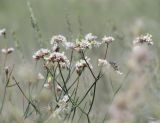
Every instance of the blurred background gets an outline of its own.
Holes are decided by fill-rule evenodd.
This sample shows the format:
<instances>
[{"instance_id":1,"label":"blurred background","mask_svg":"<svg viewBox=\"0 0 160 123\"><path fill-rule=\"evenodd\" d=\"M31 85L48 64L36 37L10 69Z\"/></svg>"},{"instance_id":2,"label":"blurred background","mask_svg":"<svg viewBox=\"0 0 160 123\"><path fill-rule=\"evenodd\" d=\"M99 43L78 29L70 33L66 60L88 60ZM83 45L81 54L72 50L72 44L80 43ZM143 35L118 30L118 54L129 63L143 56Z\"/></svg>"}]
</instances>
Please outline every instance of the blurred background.
<instances>
[{"instance_id":1,"label":"blurred background","mask_svg":"<svg viewBox=\"0 0 160 123\"><path fill-rule=\"evenodd\" d=\"M52 36L59 34L66 36L69 40L74 41L78 36L86 34L90 32L98 36L100 40L105 35L111 35L116 38L109 50L108 59L117 61L121 69L124 73L123 77L112 74L106 76L98 86L95 103L96 107L92 117L99 111L98 117L96 122L102 122L106 109L110 103L111 97L116 89L122 83L120 82L125 80L127 84L123 87L122 92L116 101L121 104L125 102L134 104L128 106L133 116L126 114L128 110L125 109L125 117L129 118L129 120L119 122L112 119L121 118L115 110L111 110L111 119L106 122L117 123L151 123L150 121L155 120L155 123L157 123L160 118L160 76L159 78L160 71L159 62L160 58L159 54L160 50L159 32L160 26L160 0L29 0L32 9L38 25L39 34L44 45L42 47L48 47ZM6 28L7 39L0 38L0 49L7 47L16 47L20 50L15 51L8 63L19 63L18 70L19 70L18 74L24 72L24 74L27 72L31 74L35 72L31 70L21 69L25 66L32 68L35 64L32 58L33 53L40 48L39 37L31 24L31 14L26 0L0 0L0 29ZM142 34L146 34L149 33L153 35L154 46L151 46L149 53L149 62L141 68L144 70L144 74L139 74L139 71L130 69L130 55L132 51L132 41L138 36ZM130 99L131 95L136 91L141 92L141 99L135 98ZM102 50L93 52L98 56L102 54ZM125 79L126 71L131 71L131 73ZM3 87L1 87L1 92L0 96L2 97L3 93ZM2 63L3 55L1 54L0 63ZM113 111L118 116L112 115ZM130 93L126 97L125 93ZM113 81L112 85L109 81ZM120 99L125 97L128 99ZM141 102L137 104L137 100ZM130 84L134 82L134 85ZM141 83L140 85L136 83ZM135 99L136 103L134 103Z\"/></svg>"}]
</instances>

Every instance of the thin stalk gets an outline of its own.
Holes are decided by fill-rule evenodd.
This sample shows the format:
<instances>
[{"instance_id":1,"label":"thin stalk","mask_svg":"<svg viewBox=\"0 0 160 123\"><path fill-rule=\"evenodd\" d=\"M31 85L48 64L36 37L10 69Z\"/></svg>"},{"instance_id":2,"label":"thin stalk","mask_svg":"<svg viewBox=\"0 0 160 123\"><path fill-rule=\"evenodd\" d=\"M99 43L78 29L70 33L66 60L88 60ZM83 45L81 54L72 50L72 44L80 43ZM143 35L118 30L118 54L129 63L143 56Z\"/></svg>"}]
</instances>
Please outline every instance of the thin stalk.
<instances>
[{"instance_id":1,"label":"thin stalk","mask_svg":"<svg viewBox=\"0 0 160 123\"><path fill-rule=\"evenodd\" d=\"M25 98L32 106L36 111L37 112L40 114L41 114L39 110L37 108L32 102L25 94L19 85L17 81L14 76L12 77L20 91L21 91L22 94Z\"/></svg>"}]
</instances>

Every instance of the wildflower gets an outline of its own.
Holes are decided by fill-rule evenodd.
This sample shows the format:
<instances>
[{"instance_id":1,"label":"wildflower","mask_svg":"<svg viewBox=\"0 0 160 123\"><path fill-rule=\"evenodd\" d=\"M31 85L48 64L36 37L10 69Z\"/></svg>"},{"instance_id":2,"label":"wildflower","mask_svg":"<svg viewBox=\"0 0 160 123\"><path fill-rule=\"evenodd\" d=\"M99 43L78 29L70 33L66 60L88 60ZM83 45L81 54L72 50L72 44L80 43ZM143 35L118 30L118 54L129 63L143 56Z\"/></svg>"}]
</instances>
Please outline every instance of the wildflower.
<instances>
[{"instance_id":1,"label":"wildflower","mask_svg":"<svg viewBox=\"0 0 160 123\"><path fill-rule=\"evenodd\" d=\"M76 44L74 48L73 49L79 52L80 51L88 49L91 49L92 47L91 43L87 40L83 39L81 41L77 40L76 39Z\"/></svg>"},{"instance_id":2,"label":"wildflower","mask_svg":"<svg viewBox=\"0 0 160 123\"><path fill-rule=\"evenodd\" d=\"M98 47L103 43L96 41L92 41L91 44L93 47Z\"/></svg>"},{"instance_id":3,"label":"wildflower","mask_svg":"<svg viewBox=\"0 0 160 123\"><path fill-rule=\"evenodd\" d=\"M95 41L97 38L97 36L95 36L91 33L89 33L85 36L85 40L90 41Z\"/></svg>"},{"instance_id":4,"label":"wildflower","mask_svg":"<svg viewBox=\"0 0 160 123\"><path fill-rule=\"evenodd\" d=\"M77 73L80 74L81 71L86 67L87 67L87 64L88 63L90 68L92 68L92 66L89 61L90 61L90 58L85 57L86 61L82 59L77 62L75 66L76 68ZM85 62L87 61L87 63Z\"/></svg>"},{"instance_id":5,"label":"wildflower","mask_svg":"<svg viewBox=\"0 0 160 123\"><path fill-rule=\"evenodd\" d=\"M57 36L53 36L50 43L53 44L57 43L58 44L67 42L66 36L65 38L63 35L55 35Z\"/></svg>"},{"instance_id":6,"label":"wildflower","mask_svg":"<svg viewBox=\"0 0 160 123\"><path fill-rule=\"evenodd\" d=\"M122 75L124 73L120 72L120 71L118 66L116 62L111 62L113 61L108 62L107 60L103 59L98 59L98 66L103 66L104 65L108 67L106 68L112 67L115 72L116 70L117 74Z\"/></svg>"},{"instance_id":7,"label":"wildflower","mask_svg":"<svg viewBox=\"0 0 160 123\"><path fill-rule=\"evenodd\" d=\"M0 36L4 35L4 37L6 33L6 29L4 28L2 29L0 29Z\"/></svg>"},{"instance_id":8,"label":"wildflower","mask_svg":"<svg viewBox=\"0 0 160 123\"><path fill-rule=\"evenodd\" d=\"M79 44L82 49L91 49L92 48L91 43L87 40L82 39L80 43Z\"/></svg>"},{"instance_id":9,"label":"wildflower","mask_svg":"<svg viewBox=\"0 0 160 123\"><path fill-rule=\"evenodd\" d=\"M68 68L70 63L68 59L64 54L64 52L60 53L58 52L54 52L52 53L51 53L49 57L48 56L47 60L52 62L55 63L53 62L58 62L62 68Z\"/></svg>"},{"instance_id":10,"label":"wildflower","mask_svg":"<svg viewBox=\"0 0 160 123\"><path fill-rule=\"evenodd\" d=\"M66 69L68 69L70 64L69 60L64 61L66 62L61 62L59 63L61 68Z\"/></svg>"},{"instance_id":11,"label":"wildflower","mask_svg":"<svg viewBox=\"0 0 160 123\"><path fill-rule=\"evenodd\" d=\"M102 39L102 43L106 43L109 44L115 40L113 37L109 36L110 37L104 36Z\"/></svg>"},{"instance_id":12,"label":"wildflower","mask_svg":"<svg viewBox=\"0 0 160 123\"><path fill-rule=\"evenodd\" d=\"M47 49L42 49L44 48L41 49L34 53L33 58L36 60L40 60L38 59L45 58L43 57L47 55L51 52Z\"/></svg>"},{"instance_id":13,"label":"wildflower","mask_svg":"<svg viewBox=\"0 0 160 123\"><path fill-rule=\"evenodd\" d=\"M136 38L133 42L134 45L140 44L144 44L145 43L149 45L153 45L154 44L152 39L152 35L148 34L144 35L140 35L142 36Z\"/></svg>"},{"instance_id":14,"label":"wildflower","mask_svg":"<svg viewBox=\"0 0 160 123\"><path fill-rule=\"evenodd\" d=\"M108 65L108 61L104 59L98 59L98 66Z\"/></svg>"},{"instance_id":15,"label":"wildflower","mask_svg":"<svg viewBox=\"0 0 160 123\"><path fill-rule=\"evenodd\" d=\"M75 46L76 45L72 42L65 42L64 44L67 50L69 48L73 49Z\"/></svg>"},{"instance_id":16,"label":"wildflower","mask_svg":"<svg viewBox=\"0 0 160 123\"><path fill-rule=\"evenodd\" d=\"M11 47L11 48L4 49L0 50L3 52L1 53L7 54L11 54L14 50L15 49Z\"/></svg>"}]
</instances>

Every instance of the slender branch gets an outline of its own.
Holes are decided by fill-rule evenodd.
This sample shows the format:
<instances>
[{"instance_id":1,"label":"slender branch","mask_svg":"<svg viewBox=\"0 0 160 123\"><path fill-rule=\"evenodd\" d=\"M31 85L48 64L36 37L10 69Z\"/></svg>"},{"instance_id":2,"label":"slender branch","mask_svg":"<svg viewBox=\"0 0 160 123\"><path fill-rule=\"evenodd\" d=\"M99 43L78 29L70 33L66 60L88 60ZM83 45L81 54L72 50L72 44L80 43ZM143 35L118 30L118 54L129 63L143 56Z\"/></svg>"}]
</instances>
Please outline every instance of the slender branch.
<instances>
[{"instance_id":1,"label":"slender branch","mask_svg":"<svg viewBox=\"0 0 160 123\"><path fill-rule=\"evenodd\" d=\"M85 56L82 50L81 54L82 53L83 58L85 61L87 65L87 66L89 69L91 73L95 80L96 80L96 77L93 72L89 64L85 58Z\"/></svg>"},{"instance_id":2,"label":"slender branch","mask_svg":"<svg viewBox=\"0 0 160 123\"><path fill-rule=\"evenodd\" d=\"M25 98L33 107L36 111L37 112L40 114L40 112L37 108L32 102L25 94L19 85L14 76L12 78L15 82L22 94Z\"/></svg>"},{"instance_id":3,"label":"slender branch","mask_svg":"<svg viewBox=\"0 0 160 123\"><path fill-rule=\"evenodd\" d=\"M8 83L9 85L10 79L10 78L12 74L14 68L14 64L8 76L7 72L6 75L6 83L3 96L2 103L0 110L0 115L3 109L5 99Z\"/></svg>"}]
</instances>

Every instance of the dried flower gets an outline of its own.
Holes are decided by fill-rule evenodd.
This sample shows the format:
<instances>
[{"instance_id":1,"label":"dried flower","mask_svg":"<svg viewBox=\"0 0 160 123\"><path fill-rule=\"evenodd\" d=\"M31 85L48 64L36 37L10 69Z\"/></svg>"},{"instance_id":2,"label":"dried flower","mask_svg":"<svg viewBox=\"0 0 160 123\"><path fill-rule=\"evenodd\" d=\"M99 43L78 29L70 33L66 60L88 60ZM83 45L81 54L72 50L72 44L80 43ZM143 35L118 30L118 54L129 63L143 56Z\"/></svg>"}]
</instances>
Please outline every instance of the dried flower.
<instances>
[{"instance_id":1,"label":"dried flower","mask_svg":"<svg viewBox=\"0 0 160 123\"><path fill-rule=\"evenodd\" d=\"M65 42L64 44L67 50L69 47L70 49L74 49L75 45L73 42Z\"/></svg>"},{"instance_id":2,"label":"dried flower","mask_svg":"<svg viewBox=\"0 0 160 123\"><path fill-rule=\"evenodd\" d=\"M109 44L115 40L113 37L110 36L106 37L108 36L104 36L102 39L102 43L106 43Z\"/></svg>"},{"instance_id":3,"label":"dried flower","mask_svg":"<svg viewBox=\"0 0 160 123\"><path fill-rule=\"evenodd\" d=\"M47 55L51 52L47 49L42 49L44 48L41 49L34 53L33 58L36 60L40 60L38 59L45 58L43 57Z\"/></svg>"},{"instance_id":4,"label":"dried flower","mask_svg":"<svg viewBox=\"0 0 160 123\"><path fill-rule=\"evenodd\" d=\"M91 41L91 45L94 47L98 47L101 46L102 43L97 41Z\"/></svg>"},{"instance_id":5,"label":"dried flower","mask_svg":"<svg viewBox=\"0 0 160 123\"><path fill-rule=\"evenodd\" d=\"M63 35L56 35L54 36L53 36L50 43L53 44L57 43L58 44L67 42L66 36L65 38Z\"/></svg>"},{"instance_id":6,"label":"dried flower","mask_svg":"<svg viewBox=\"0 0 160 123\"><path fill-rule=\"evenodd\" d=\"M140 44L144 44L145 43L149 45L153 45L154 44L152 39L152 35L151 34L147 34L145 35L141 35L141 36L136 38L133 42L134 45Z\"/></svg>"},{"instance_id":7,"label":"dried flower","mask_svg":"<svg viewBox=\"0 0 160 123\"><path fill-rule=\"evenodd\" d=\"M97 38L98 37L92 34L93 33L89 33L85 36L85 40L90 41L95 41Z\"/></svg>"},{"instance_id":8,"label":"dried flower","mask_svg":"<svg viewBox=\"0 0 160 123\"><path fill-rule=\"evenodd\" d=\"M11 48L4 49L0 50L3 52L1 53L7 54L11 54L14 50L15 49L11 47Z\"/></svg>"},{"instance_id":9,"label":"dried flower","mask_svg":"<svg viewBox=\"0 0 160 123\"><path fill-rule=\"evenodd\" d=\"M76 67L76 70L79 75L84 68L87 67L87 63L88 63L90 68L92 68L92 65L90 64L90 58L85 57L85 60L82 59L80 60L76 63L75 67ZM86 61L88 62L86 63ZM87 60L85 61L85 60Z\"/></svg>"},{"instance_id":10,"label":"dried flower","mask_svg":"<svg viewBox=\"0 0 160 123\"><path fill-rule=\"evenodd\" d=\"M77 39L76 42L76 44L74 48L73 49L79 52L80 51L88 49L91 49L92 47L91 43L87 40L83 39L80 41Z\"/></svg>"},{"instance_id":11,"label":"dried flower","mask_svg":"<svg viewBox=\"0 0 160 123\"><path fill-rule=\"evenodd\" d=\"M45 59L47 60L54 63L54 62L58 62L62 68L68 68L70 64L69 60L68 59L64 54L64 52L60 53L58 52L55 52L51 53L49 57Z\"/></svg>"},{"instance_id":12,"label":"dried flower","mask_svg":"<svg viewBox=\"0 0 160 123\"><path fill-rule=\"evenodd\" d=\"M112 61L108 62L107 60L103 59L98 59L98 66L103 66L104 65L108 67L106 68L111 68L109 67L113 68L113 70L117 72L117 73L121 75L122 73L123 75L123 73L119 71L119 67L116 62Z\"/></svg>"},{"instance_id":13,"label":"dried flower","mask_svg":"<svg viewBox=\"0 0 160 123\"><path fill-rule=\"evenodd\" d=\"M98 66L108 65L108 61L104 59L98 59Z\"/></svg>"},{"instance_id":14,"label":"dried flower","mask_svg":"<svg viewBox=\"0 0 160 123\"><path fill-rule=\"evenodd\" d=\"M6 32L6 29L4 28L2 29L0 29L0 36L3 36L1 35L5 36Z\"/></svg>"}]
</instances>

